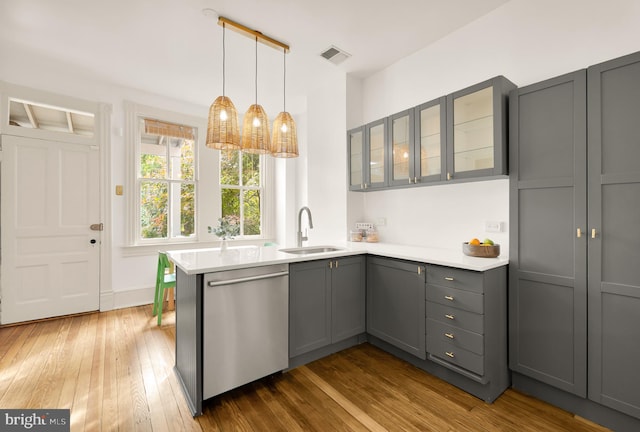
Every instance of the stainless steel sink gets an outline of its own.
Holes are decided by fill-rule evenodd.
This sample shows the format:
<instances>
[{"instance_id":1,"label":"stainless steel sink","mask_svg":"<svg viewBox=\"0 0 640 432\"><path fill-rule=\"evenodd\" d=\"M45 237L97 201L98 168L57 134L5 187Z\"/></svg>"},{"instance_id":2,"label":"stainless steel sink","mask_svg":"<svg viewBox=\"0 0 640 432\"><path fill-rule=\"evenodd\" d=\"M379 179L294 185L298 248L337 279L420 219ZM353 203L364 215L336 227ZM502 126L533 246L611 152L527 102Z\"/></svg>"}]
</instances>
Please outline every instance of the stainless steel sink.
<instances>
[{"instance_id":1,"label":"stainless steel sink","mask_svg":"<svg viewBox=\"0 0 640 432\"><path fill-rule=\"evenodd\" d=\"M279 249L279 251L287 253L300 255L320 253L333 252L338 251L343 249L332 246L306 246L308 247L289 248L283 249Z\"/></svg>"}]
</instances>

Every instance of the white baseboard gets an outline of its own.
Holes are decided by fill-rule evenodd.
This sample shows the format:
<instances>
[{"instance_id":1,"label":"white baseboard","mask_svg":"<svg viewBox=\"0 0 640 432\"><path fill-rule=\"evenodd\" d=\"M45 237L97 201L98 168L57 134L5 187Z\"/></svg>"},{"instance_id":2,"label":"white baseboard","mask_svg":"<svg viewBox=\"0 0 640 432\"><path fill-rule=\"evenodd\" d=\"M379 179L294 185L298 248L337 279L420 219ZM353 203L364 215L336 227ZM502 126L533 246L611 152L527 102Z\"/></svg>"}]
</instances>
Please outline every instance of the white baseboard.
<instances>
[{"instance_id":1,"label":"white baseboard","mask_svg":"<svg viewBox=\"0 0 640 432\"><path fill-rule=\"evenodd\" d=\"M134 288L121 291L113 291L101 295L100 311L104 311L152 304L153 302L155 287L142 287L138 288Z\"/></svg>"}]
</instances>

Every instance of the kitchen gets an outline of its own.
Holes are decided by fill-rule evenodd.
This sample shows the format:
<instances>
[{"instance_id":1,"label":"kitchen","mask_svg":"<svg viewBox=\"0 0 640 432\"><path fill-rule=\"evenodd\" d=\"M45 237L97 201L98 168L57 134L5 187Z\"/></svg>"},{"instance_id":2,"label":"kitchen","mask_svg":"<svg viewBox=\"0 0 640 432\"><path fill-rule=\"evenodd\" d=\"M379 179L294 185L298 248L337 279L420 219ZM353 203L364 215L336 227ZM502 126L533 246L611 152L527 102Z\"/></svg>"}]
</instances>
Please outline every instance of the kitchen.
<instances>
[{"instance_id":1,"label":"kitchen","mask_svg":"<svg viewBox=\"0 0 640 432\"><path fill-rule=\"evenodd\" d=\"M317 244L343 243L349 230L356 222L367 220L377 224L381 241L409 245L449 245L453 248L474 237L483 235L484 221L502 221L506 224L503 232L490 235L503 247L502 256L509 256L509 184L506 178L486 181L361 193L347 192L345 131L463 88L497 75L504 75L520 87L637 51L635 23L639 13L634 2L615 2L604 5L599 2L566 2L559 6L554 2L510 1L462 28L365 79L347 76L329 64L323 68L324 80L315 83L298 118L301 135L301 158L287 162L276 181L278 197L284 201L275 204L277 221L273 229L279 244L292 245L295 241L297 209L306 204L313 210L314 229L309 231L310 242ZM0 78L4 81L58 93L112 103L110 168L106 227L113 247L104 251L109 261L101 291L100 308L104 310L142 304L153 296L152 280L156 256L139 248L127 247L127 204L123 197L112 196L113 185L127 184L124 99L203 118L203 103L195 104L179 98L179 91L161 96L110 84L98 74L67 66L64 60L49 57L10 38L3 38L2 54L9 60L2 62ZM201 233L217 219L215 206L206 203L205 216L199 221ZM207 93L207 100L218 95L218 80ZM213 164L213 157L203 151L201 162ZM213 35L219 35L219 28L212 23ZM227 61L234 60L232 52L227 52ZM212 235L206 240L213 244L217 240ZM230 96L251 90L235 90ZM238 103L240 110L249 104ZM280 111L279 105L268 112ZM297 51L292 40L292 54Z\"/></svg>"}]
</instances>

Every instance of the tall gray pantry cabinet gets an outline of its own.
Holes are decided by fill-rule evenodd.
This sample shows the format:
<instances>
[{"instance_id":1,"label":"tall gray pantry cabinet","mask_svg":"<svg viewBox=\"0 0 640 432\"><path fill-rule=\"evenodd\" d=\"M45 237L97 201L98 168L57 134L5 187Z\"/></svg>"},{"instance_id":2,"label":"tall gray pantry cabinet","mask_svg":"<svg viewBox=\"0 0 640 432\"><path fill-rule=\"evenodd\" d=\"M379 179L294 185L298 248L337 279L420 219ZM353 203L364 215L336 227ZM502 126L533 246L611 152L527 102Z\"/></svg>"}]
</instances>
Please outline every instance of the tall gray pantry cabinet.
<instances>
[{"instance_id":1,"label":"tall gray pantry cabinet","mask_svg":"<svg viewBox=\"0 0 640 432\"><path fill-rule=\"evenodd\" d=\"M510 218L511 222L509 302L510 336L510 367L513 371L513 386L618 430L632 430L640 426L640 278L640 135L637 131L640 115L640 52L514 91L510 98Z\"/></svg>"}]
</instances>

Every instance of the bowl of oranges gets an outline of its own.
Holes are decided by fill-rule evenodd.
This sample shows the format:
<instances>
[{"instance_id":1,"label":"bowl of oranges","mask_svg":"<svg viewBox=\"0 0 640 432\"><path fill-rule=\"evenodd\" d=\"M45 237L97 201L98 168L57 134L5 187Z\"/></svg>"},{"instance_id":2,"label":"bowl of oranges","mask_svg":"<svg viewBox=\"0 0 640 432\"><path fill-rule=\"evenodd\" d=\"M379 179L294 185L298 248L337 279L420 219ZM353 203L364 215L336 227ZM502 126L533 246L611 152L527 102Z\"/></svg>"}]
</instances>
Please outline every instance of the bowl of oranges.
<instances>
[{"instance_id":1,"label":"bowl of oranges","mask_svg":"<svg viewBox=\"0 0 640 432\"><path fill-rule=\"evenodd\" d=\"M495 244L492 240L488 238L481 242L478 238L474 238L467 242L463 242L463 253L468 256L476 257L489 258L497 258L500 254L500 245Z\"/></svg>"}]
</instances>

